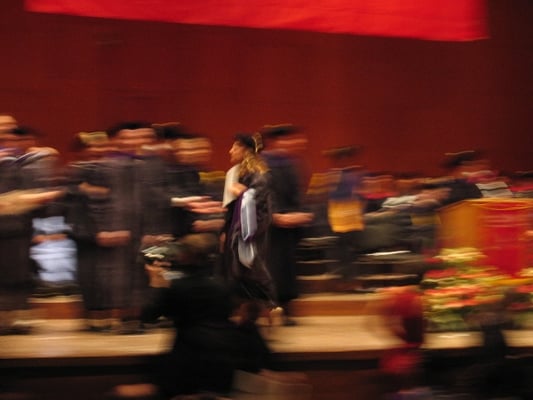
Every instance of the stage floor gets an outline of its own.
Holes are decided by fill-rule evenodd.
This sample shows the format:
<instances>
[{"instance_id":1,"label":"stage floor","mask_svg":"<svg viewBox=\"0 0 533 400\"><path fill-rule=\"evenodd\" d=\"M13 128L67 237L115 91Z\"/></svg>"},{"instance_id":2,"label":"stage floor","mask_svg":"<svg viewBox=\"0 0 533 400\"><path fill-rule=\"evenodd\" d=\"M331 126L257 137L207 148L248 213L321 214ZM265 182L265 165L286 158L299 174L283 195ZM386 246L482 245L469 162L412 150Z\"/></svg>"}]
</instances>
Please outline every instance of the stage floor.
<instances>
[{"instance_id":1,"label":"stage floor","mask_svg":"<svg viewBox=\"0 0 533 400\"><path fill-rule=\"evenodd\" d=\"M59 400L75 398L79 400L117 399L109 395L117 385L144 383L149 379L149 371L158 355L167 350L172 340L173 329L154 329L139 335L125 335L84 332L84 321L80 319L37 319L33 321L35 328L33 334L16 336L0 336L0 399ZM382 354L399 344L374 315L353 316L316 316L298 317L296 326L286 327L262 328L272 352L278 370L304 373L313 386L311 400L352 400L356 392L358 400L384 400L389 389L378 366ZM451 388L466 366L476 362L481 339L479 332L427 333L425 345L432 360L428 367L429 384L433 386ZM521 363L531 366L533 350L533 331L505 331L506 339ZM526 367L527 382L531 382L531 367Z\"/></svg>"},{"instance_id":2,"label":"stage floor","mask_svg":"<svg viewBox=\"0 0 533 400\"><path fill-rule=\"evenodd\" d=\"M84 321L79 319L59 319L55 320L33 320L34 331L28 335L16 335L0 336L0 360L5 367L11 361L17 364L38 360L49 362L72 359L85 359L89 362L93 359L106 359L112 363L124 358L156 355L168 349L172 339L172 329L166 328L152 329L143 334L123 335L107 333L84 332ZM395 347L399 343L380 322L378 317L370 315L360 316L317 316L296 318L298 325L289 327L281 326L262 328L263 333L273 353L285 360L342 360L375 359L384 351ZM446 332L442 333L427 333L424 347L430 350L441 350L451 352L459 352L481 346L481 337L479 332ZM526 352L533 351L533 332L526 330L504 331L509 346Z\"/></svg>"}]
</instances>

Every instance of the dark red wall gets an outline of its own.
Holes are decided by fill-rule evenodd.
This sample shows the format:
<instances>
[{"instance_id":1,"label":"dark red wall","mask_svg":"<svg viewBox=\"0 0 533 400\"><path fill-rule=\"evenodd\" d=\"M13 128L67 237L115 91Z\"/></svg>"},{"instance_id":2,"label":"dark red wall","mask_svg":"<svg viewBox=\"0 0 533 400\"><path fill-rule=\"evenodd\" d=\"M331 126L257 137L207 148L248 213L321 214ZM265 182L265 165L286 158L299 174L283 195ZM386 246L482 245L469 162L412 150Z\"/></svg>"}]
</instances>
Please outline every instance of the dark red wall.
<instances>
[{"instance_id":1,"label":"dark red wall","mask_svg":"<svg viewBox=\"0 0 533 400\"><path fill-rule=\"evenodd\" d=\"M438 166L444 152L475 148L483 149L496 168L507 171L533 168L531 138L533 130L533 3L529 0L489 0L491 38L483 41L454 43L285 31L274 31L96 19L28 13L24 11L22 0L2 0L0 19L0 112L11 112L21 123L38 128L45 136L44 142L60 149L69 160L69 146L74 133L83 130L99 130L123 119L143 119L155 122L177 120L212 138L216 146L214 167L228 167L227 151L235 131L253 130L266 123L291 122L304 126L311 140L308 157L313 170L318 171L327 167L320 150L334 145L357 144L364 148L359 162L371 170L400 172L417 171L436 176L443 172Z\"/></svg>"}]
</instances>

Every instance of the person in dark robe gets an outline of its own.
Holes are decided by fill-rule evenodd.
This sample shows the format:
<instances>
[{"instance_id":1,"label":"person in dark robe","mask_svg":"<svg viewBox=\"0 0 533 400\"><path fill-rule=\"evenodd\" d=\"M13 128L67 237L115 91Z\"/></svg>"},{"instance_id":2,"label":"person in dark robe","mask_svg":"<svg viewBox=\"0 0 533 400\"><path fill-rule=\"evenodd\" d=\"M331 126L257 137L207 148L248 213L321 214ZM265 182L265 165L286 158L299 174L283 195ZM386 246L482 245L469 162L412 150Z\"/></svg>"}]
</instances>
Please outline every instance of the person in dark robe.
<instances>
[{"instance_id":1,"label":"person in dark robe","mask_svg":"<svg viewBox=\"0 0 533 400\"><path fill-rule=\"evenodd\" d=\"M171 200L173 207L173 216L172 220L174 237L180 237L192 233L210 232L216 236L224 222L223 215L223 210L220 199L220 195L211 191L209 186L201 177L206 175L206 170L210 161L212 152L211 141L205 136L198 134L187 133L174 138L170 141L173 157L168 169L170 186Z\"/></svg>"},{"instance_id":2,"label":"person in dark robe","mask_svg":"<svg viewBox=\"0 0 533 400\"><path fill-rule=\"evenodd\" d=\"M296 255L297 247L302 235L302 228L313 221L313 214L304 211L301 197L302 187L301 176L298 166L298 156L305 141L298 128L290 124L264 126L261 131L265 138L267 144L264 156L270 171L271 178L269 187L272 193L272 223L270 227L270 234L268 267L273 279L277 295L277 303L283 310L282 321L284 325L292 325L296 322L290 318L289 302L299 296L296 268Z\"/></svg>"},{"instance_id":3,"label":"person in dark robe","mask_svg":"<svg viewBox=\"0 0 533 400\"><path fill-rule=\"evenodd\" d=\"M34 287L36 272L30 257L30 251L33 232L32 219L45 204L59 198L63 194L59 188L51 187L59 153L55 149L44 147L37 147L37 137L32 129L21 127L17 127L0 132L0 250L4 256L0 261L0 334L23 334L31 332L31 327L28 323L29 299Z\"/></svg>"},{"instance_id":4,"label":"person in dark robe","mask_svg":"<svg viewBox=\"0 0 533 400\"><path fill-rule=\"evenodd\" d=\"M481 198L482 194L476 184L468 180L469 165L480 157L479 151L471 150L452 153L446 153L442 165L448 173L449 179L442 183L441 187L447 188L448 193L441 205L448 205L456 203L463 200Z\"/></svg>"},{"instance_id":5,"label":"person in dark robe","mask_svg":"<svg viewBox=\"0 0 533 400\"><path fill-rule=\"evenodd\" d=\"M235 140L229 152L232 163L235 167L230 175L232 179L226 180L226 222L221 234L222 260L220 273L233 290L237 304L245 304L251 302L259 302L268 308L273 308L275 304L275 289L267 265L268 237L271 220L271 204L268 167L260 155L263 146L261 136L240 133L235 136ZM243 238L243 213L246 193L251 195L254 205L249 211L256 222L255 231L247 238ZM252 250L254 256L245 260L243 255L245 249Z\"/></svg>"},{"instance_id":6,"label":"person in dark robe","mask_svg":"<svg viewBox=\"0 0 533 400\"><path fill-rule=\"evenodd\" d=\"M70 191L72 201L69 221L73 227L72 234L77 243L79 284L87 314L88 329L95 331L107 331L118 325L118 333L138 333L138 316L147 282L143 264L139 263L138 254L144 234L155 235L157 217L153 214L159 210L160 197L154 191L162 188L153 178L164 176L162 165L157 157L146 157L140 150L144 144L153 142L155 134L149 125L135 122L118 125L108 130L109 143L108 151L101 153L98 159L72 163Z\"/></svg>"},{"instance_id":7,"label":"person in dark robe","mask_svg":"<svg viewBox=\"0 0 533 400\"><path fill-rule=\"evenodd\" d=\"M158 263L167 265L168 269L162 275L167 287L160 292L159 299L150 310L146 310L145 319L152 320L162 315L173 321L175 332L174 340L170 351L164 355L153 369L155 382L164 398L170 398L177 395L208 393L219 395L228 395L231 391L234 373L237 369L257 373L271 365L270 351L254 325L240 324L231 320L233 306L231 289L225 282L212 274L213 265L212 256L217 250L217 241L209 234L191 234L150 250L150 257L156 257Z\"/></svg>"}]
</instances>

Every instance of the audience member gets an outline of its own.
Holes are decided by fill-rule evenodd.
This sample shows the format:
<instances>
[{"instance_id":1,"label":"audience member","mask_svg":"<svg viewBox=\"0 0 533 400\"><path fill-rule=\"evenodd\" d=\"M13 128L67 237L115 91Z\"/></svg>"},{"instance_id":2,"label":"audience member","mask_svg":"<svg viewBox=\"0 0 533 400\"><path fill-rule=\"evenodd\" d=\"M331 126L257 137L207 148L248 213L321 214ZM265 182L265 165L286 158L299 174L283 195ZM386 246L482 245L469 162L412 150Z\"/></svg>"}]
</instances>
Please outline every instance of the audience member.
<instances>
[{"instance_id":1,"label":"audience member","mask_svg":"<svg viewBox=\"0 0 533 400\"><path fill-rule=\"evenodd\" d=\"M384 375L388 379L387 384L394 393L412 389L423 384L424 363L421 347L424 342L424 335L425 331L422 298L418 287L407 286L382 289L388 296L382 301L380 313L384 325L393 336L400 341L398 346L385 353L380 362L380 367Z\"/></svg>"},{"instance_id":2,"label":"audience member","mask_svg":"<svg viewBox=\"0 0 533 400\"><path fill-rule=\"evenodd\" d=\"M469 199L481 198L482 194L478 187L473 183L468 180L469 163L479 158L479 152L471 150L454 153L445 153L445 159L442 165L448 173L448 179L442 182L441 187L447 188L448 192L447 197L443 200L443 205L447 205L456 203L462 200Z\"/></svg>"},{"instance_id":3,"label":"audience member","mask_svg":"<svg viewBox=\"0 0 533 400\"><path fill-rule=\"evenodd\" d=\"M145 316L150 321L161 315L166 316L174 322L175 334L172 349L163 358L161 364L157 366L155 380L165 398L183 394L208 393L227 395L231 391L234 373L237 369L257 373L270 365L270 352L253 323L239 325L231 321L232 307L231 290L223 281L213 277L212 270L213 266L211 256L216 250L217 243L211 235L199 234L191 234L150 251L151 257L164 256L157 260L168 265L162 281L166 281L165 288L160 293L159 299ZM249 309L251 319L255 313L253 309Z\"/></svg>"},{"instance_id":4,"label":"audience member","mask_svg":"<svg viewBox=\"0 0 533 400\"><path fill-rule=\"evenodd\" d=\"M518 171L512 175L512 179L511 190L514 198L533 198L533 171Z\"/></svg>"}]
</instances>

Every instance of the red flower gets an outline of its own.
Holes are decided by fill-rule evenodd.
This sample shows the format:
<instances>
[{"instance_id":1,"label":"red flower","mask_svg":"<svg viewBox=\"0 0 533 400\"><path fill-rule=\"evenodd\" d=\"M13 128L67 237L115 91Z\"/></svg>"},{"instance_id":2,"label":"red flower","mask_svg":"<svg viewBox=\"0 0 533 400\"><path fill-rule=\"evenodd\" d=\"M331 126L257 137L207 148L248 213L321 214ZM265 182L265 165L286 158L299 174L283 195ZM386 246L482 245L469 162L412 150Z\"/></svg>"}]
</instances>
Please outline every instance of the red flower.
<instances>
[{"instance_id":1,"label":"red flower","mask_svg":"<svg viewBox=\"0 0 533 400\"><path fill-rule=\"evenodd\" d=\"M507 307L509 311L522 311L527 310L531 308L531 304L527 303L512 303Z\"/></svg>"},{"instance_id":2,"label":"red flower","mask_svg":"<svg viewBox=\"0 0 533 400\"><path fill-rule=\"evenodd\" d=\"M425 277L425 278L432 279L439 279L456 276L457 274L457 270L453 268L447 268L449 269L439 270L431 270L426 272Z\"/></svg>"},{"instance_id":3,"label":"red flower","mask_svg":"<svg viewBox=\"0 0 533 400\"><path fill-rule=\"evenodd\" d=\"M518 293L526 294L529 293L533 293L533 284L528 284L530 285L523 285L519 286L514 290Z\"/></svg>"}]
</instances>

